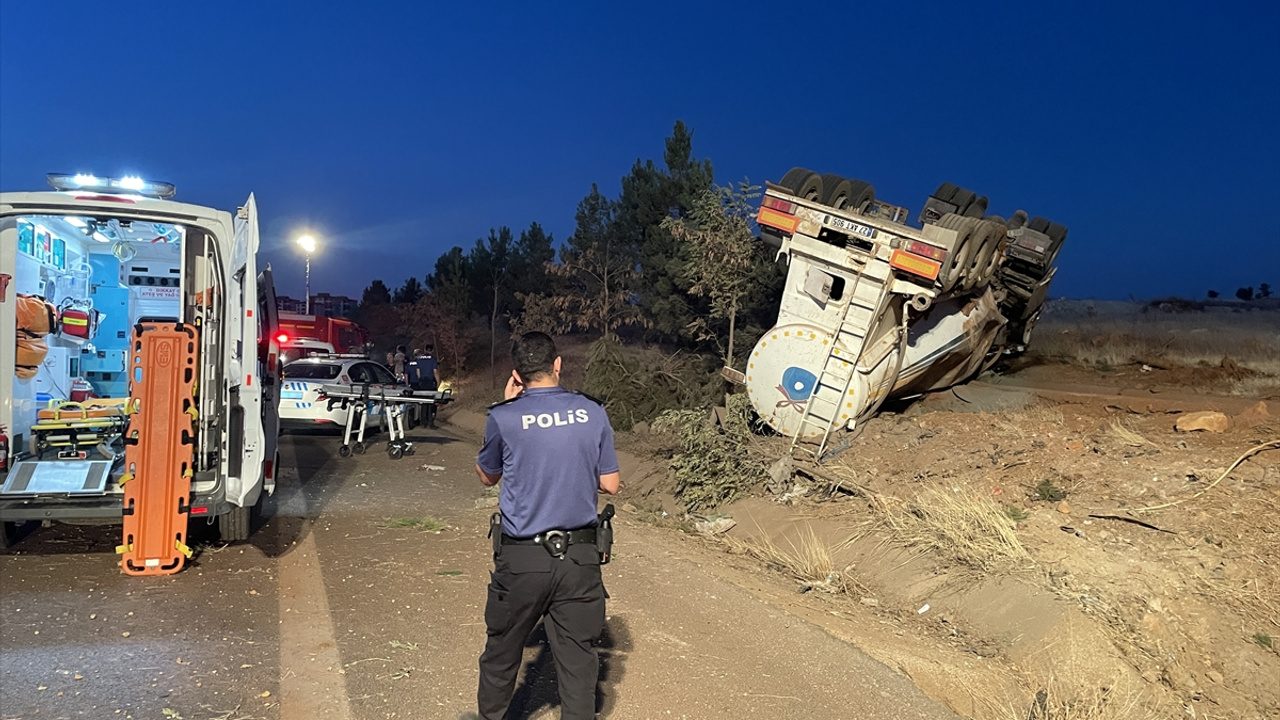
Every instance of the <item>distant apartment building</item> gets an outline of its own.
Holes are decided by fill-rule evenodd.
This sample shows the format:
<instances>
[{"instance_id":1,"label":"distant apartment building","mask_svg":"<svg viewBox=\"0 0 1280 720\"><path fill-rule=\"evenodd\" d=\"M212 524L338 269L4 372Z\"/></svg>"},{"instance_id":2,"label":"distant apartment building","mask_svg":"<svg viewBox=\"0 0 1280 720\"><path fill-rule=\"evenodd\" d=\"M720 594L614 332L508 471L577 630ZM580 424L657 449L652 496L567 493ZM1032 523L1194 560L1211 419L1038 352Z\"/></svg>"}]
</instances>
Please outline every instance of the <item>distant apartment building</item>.
<instances>
[{"instance_id":1,"label":"distant apartment building","mask_svg":"<svg viewBox=\"0 0 1280 720\"><path fill-rule=\"evenodd\" d=\"M359 303L357 300L346 296L332 295L328 293L319 293L311 296L310 314L321 317L327 317L348 318L354 315ZM305 301L278 294L276 300L277 309L281 311L302 314L307 312Z\"/></svg>"},{"instance_id":2,"label":"distant apartment building","mask_svg":"<svg viewBox=\"0 0 1280 720\"><path fill-rule=\"evenodd\" d=\"M334 317L343 318L353 316L360 302L347 296L333 295L326 293L318 293L311 296L311 310L313 315L325 317Z\"/></svg>"},{"instance_id":3,"label":"distant apartment building","mask_svg":"<svg viewBox=\"0 0 1280 720\"><path fill-rule=\"evenodd\" d=\"M276 300L277 310L284 312L288 312L301 314L305 312L305 301L300 299L296 299L283 295L277 295Z\"/></svg>"}]
</instances>

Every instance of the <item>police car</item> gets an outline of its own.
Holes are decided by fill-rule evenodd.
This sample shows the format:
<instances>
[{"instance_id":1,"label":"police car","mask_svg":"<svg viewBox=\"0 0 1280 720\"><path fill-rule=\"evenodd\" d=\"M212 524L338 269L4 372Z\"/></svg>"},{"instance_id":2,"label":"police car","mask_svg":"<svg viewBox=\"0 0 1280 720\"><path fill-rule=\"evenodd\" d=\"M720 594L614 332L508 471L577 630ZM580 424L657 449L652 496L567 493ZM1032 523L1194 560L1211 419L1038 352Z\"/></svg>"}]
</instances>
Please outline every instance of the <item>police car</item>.
<instances>
[{"instance_id":1,"label":"police car","mask_svg":"<svg viewBox=\"0 0 1280 720\"><path fill-rule=\"evenodd\" d=\"M321 388L325 385L344 383L397 386L396 380L388 368L363 356L343 355L322 355L297 360L284 366L279 405L279 415L282 426L293 428L329 428L340 430L345 426L347 411L336 403L330 410L327 400L322 397ZM382 410L375 408L371 415L378 415Z\"/></svg>"}]
</instances>

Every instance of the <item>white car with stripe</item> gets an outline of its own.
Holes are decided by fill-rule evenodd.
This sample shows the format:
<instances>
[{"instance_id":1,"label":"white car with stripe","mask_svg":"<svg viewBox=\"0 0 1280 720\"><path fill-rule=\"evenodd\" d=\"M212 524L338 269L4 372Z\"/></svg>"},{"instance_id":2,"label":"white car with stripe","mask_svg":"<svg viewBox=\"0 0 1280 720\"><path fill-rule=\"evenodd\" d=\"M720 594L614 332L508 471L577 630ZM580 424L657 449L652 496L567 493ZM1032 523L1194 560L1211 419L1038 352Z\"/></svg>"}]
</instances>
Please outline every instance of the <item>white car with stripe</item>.
<instances>
[{"instance_id":1,"label":"white car with stripe","mask_svg":"<svg viewBox=\"0 0 1280 720\"><path fill-rule=\"evenodd\" d=\"M321 390L325 384L345 383L398 386L390 370L376 362L360 357L329 356L300 359L285 365L281 386L279 412L282 425L292 428L314 427L341 430L345 423L347 411L337 402L330 409L328 400L323 398ZM382 411L375 407L370 413L371 417L377 415Z\"/></svg>"}]
</instances>

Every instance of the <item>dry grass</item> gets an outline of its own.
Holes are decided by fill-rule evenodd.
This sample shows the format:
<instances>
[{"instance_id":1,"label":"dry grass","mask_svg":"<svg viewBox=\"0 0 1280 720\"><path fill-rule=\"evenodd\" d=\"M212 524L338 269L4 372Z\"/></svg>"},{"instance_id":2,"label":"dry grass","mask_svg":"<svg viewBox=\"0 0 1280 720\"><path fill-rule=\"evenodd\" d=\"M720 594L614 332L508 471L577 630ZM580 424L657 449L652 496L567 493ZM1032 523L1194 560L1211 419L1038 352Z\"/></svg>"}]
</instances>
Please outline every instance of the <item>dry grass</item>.
<instances>
[{"instance_id":1,"label":"dry grass","mask_svg":"<svg viewBox=\"0 0 1280 720\"><path fill-rule=\"evenodd\" d=\"M1157 358L1169 364L1190 367L1200 364L1216 365L1227 355L1243 367L1273 376L1280 375L1280 312L1264 310L1233 312L1219 308L1207 312L1166 313L1129 303L1100 303L1096 314L1082 313L1069 309L1048 311L1037 327L1033 350L1040 355L1064 358L1086 364L1105 366L1125 365L1137 358Z\"/></svg>"},{"instance_id":2,"label":"dry grass","mask_svg":"<svg viewBox=\"0 0 1280 720\"><path fill-rule=\"evenodd\" d=\"M1047 687L1037 693L1030 708L1006 707L992 709L995 716L1011 720L1158 720L1165 717L1150 708L1145 693L1125 693L1114 687L1098 688L1083 696L1071 696L1057 678L1050 678Z\"/></svg>"},{"instance_id":3,"label":"dry grass","mask_svg":"<svg viewBox=\"0 0 1280 720\"><path fill-rule=\"evenodd\" d=\"M1108 434L1123 444L1134 447L1139 447L1152 444L1144 436L1126 427L1119 418L1112 418L1108 424Z\"/></svg>"},{"instance_id":4,"label":"dry grass","mask_svg":"<svg viewBox=\"0 0 1280 720\"><path fill-rule=\"evenodd\" d=\"M1280 376L1274 375L1264 375L1244 378L1235 381L1227 388L1227 392L1234 396L1259 398L1280 397Z\"/></svg>"},{"instance_id":5,"label":"dry grass","mask_svg":"<svg viewBox=\"0 0 1280 720\"><path fill-rule=\"evenodd\" d=\"M861 588L850 574L851 566L838 567L834 557L839 551L857 539L861 535L856 534L833 546L824 542L810 526L806 525L795 540L786 538L786 547L779 546L760 529L758 537L740 539L729 536L723 539L731 549L750 556L787 573L816 589L844 593Z\"/></svg>"},{"instance_id":6,"label":"dry grass","mask_svg":"<svg viewBox=\"0 0 1280 720\"><path fill-rule=\"evenodd\" d=\"M1060 428L1064 422L1064 415L1057 406L1044 402L1040 402L1016 411L1009 411L997 413L994 417L995 427L1004 434L1021 438L1036 434L1038 429L1048 427Z\"/></svg>"},{"instance_id":7,"label":"dry grass","mask_svg":"<svg viewBox=\"0 0 1280 720\"><path fill-rule=\"evenodd\" d=\"M1016 535L1016 523L999 503L967 494L929 486L910 502L885 504L885 517L897 540L905 545L932 550L971 566L988 569L1010 562L1028 561L1030 557Z\"/></svg>"}]
</instances>

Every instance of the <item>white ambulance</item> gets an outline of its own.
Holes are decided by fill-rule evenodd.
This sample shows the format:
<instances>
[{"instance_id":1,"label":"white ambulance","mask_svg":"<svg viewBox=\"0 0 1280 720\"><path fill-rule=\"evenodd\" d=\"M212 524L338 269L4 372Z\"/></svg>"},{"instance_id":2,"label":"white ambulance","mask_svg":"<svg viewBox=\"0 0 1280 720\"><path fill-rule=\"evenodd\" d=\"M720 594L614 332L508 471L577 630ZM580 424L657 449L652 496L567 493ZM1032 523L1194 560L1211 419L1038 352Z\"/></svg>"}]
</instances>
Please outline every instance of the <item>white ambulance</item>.
<instances>
[{"instance_id":1,"label":"white ambulance","mask_svg":"<svg viewBox=\"0 0 1280 720\"><path fill-rule=\"evenodd\" d=\"M49 175L54 191L0 193L0 514L6 544L22 526L32 521L122 523L123 482L143 483L125 470L126 445L151 431L181 457L187 481L178 490L181 510L191 524L216 521L223 540L247 539L253 510L273 488L277 462L278 350L275 346L276 309L270 268L257 268L258 226L254 197L233 212L174 202L174 186L130 177L113 179L82 175ZM189 400L190 429L171 432L130 423L130 410L142 404L129 393L141 376L138 336L149 323L187 330L194 339L185 350L191 369Z\"/></svg>"}]
</instances>

